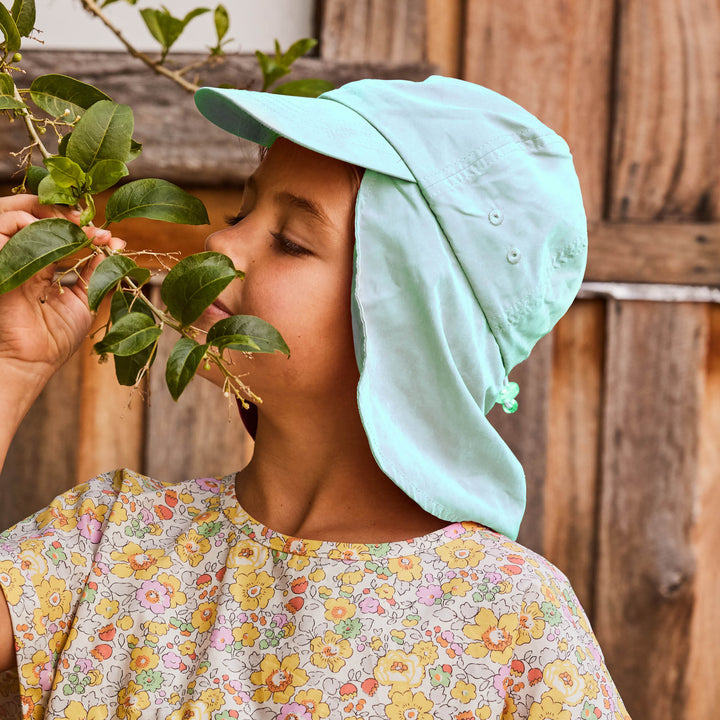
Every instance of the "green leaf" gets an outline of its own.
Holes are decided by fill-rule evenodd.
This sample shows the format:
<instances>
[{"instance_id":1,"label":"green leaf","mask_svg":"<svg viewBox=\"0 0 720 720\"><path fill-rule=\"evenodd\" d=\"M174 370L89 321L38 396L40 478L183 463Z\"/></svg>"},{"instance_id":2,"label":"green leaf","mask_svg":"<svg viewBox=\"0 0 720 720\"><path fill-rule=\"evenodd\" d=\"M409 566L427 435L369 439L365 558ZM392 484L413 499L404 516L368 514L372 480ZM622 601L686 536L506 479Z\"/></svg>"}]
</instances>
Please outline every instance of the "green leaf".
<instances>
[{"instance_id":1,"label":"green leaf","mask_svg":"<svg viewBox=\"0 0 720 720\"><path fill-rule=\"evenodd\" d=\"M146 25L153 36L161 45L164 57L183 31L184 27L183 21L174 17L166 10L160 10L147 8L140 11L142 17Z\"/></svg>"},{"instance_id":2,"label":"green leaf","mask_svg":"<svg viewBox=\"0 0 720 720\"><path fill-rule=\"evenodd\" d=\"M27 107L24 103L14 97L14 90L15 86L11 76L6 73L0 73L0 110L15 109L21 109Z\"/></svg>"},{"instance_id":3,"label":"green leaf","mask_svg":"<svg viewBox=\"0 0 720 720\"><path fill-rule=\"evenodd\" d=\"M69 122L73 122L77 116L82 116L86 110L101 100L111 100L107 95L94 86L84 83L74 78L59 74L49 74L35 78L30 87L30 92L33 102L43 110L54 117L59 117L69 110L66 116Z\"/></svg>"},{"instance_id":4,"label":"green leaf","mask_svg":"<svg viewBox=\"0 0 720 720\"><path fill-rule=\"evenodd\" d=\"M38 189L39 203L45 205L54 204L75 205L79 197L79 193L76 189L59 187L49 174L39 182Z\"/></svg>"},{"instance_id":5,"label":"green leaf","mask_svg":"<svg viewBox=\"0 0 720 720\"><path fill-rule=\"evenodd\" d=\"M311 38L303 38L293 43L288 50L277 58L280 63L288 68L295 60L304 55L312 49L318 44L318 40ZM276 39L276 52L279 52L279 46Z\"/></svg>"},{"instance_id":6,"label":"green leaf","mask_svg":"<svg viewBox=\"0 0 720 720\"><path fill-rule=\"evenodd\" d=\"M214 15L214 22L219 46L229 29L229 16L225 7L221 3L215 8Z\"/></svg>"},{"instance_id":7,"label":"green leaf","mask_svg":"<svg viewBox=\"0 0 720 720\"><path fill-rule=\"evenodd\" d=\"M243 275L236 270L230 258L220 253L207 251L188 256L179 262L171 269L161 287L161 297L171 315L186 326L195 321L232 280Z\"/></svg>"},{"instance_id":8,"label":"green leaf","mask_svg":"<svg viewBox=\"0 0 720 720\"><path fill-rule=\"evenodd\" d=\"M128 277L132 279L140 286L150 278L150 271L140 267L131 259L123 255L113 255L103 260L94 271L89 281L88 288L88 303L91 310L96 311L106 294L123 278Z\"/></svg>"},{"instance_id":9,"label":"green leaf","mask_svg":"<svg viewBox=\"0 0 720 720\"><path fill-rule=\"evenodd\" d=\"M152 319L156 318L154 312L141 295L136 295L132 292L128 291L118 291L113 294L111 300L110 318L113 323L117 322L123 316L131 312L142 312Z\"/></svg>"},{"instance_id":10,"label":"green leaf","mask_svg":"<svg viewBox=\"0 0 720 720\"><path fill-rule=\"evenodd\" d=\"M142 143L138 142L131 138L131 145L130 152L126 161L127 164L135 159L141 154L142 150Z\"/></svg>"},{"instance_id":11,"label":"green leaf","mask_svg":"<svg viewBox=\"0 0 720 720\"><path fill-rule=\"evenodd\" d=\"M17 287L41 269L59 260L72 254L83 247L88 246L91 242L82 230L76 225L62 218L52 218L39 220L25 227L13 235L0 250L0 295Z\"/></svg>"},{"instance_id":12,"label":"green leaf","mask_svg":"<svg viewBox=\"0 0 720 720\"><path fill-rule=\"evenodd\" d=\"M44 163L49 172L50 176L57 187L65 189L73 187L80 189L85 181L85 174L78 164L68 158L60 156L45 158Z\"/></svg>"},{"instance_id":13,"label":"green leaf","mask_svg":"<svg viewBox=\"0 0 720 720\"><path fill-rule=\"evenodd\" d=\"M133 217L140 217L194 225L210 223L206 211L202 202L177 186L167 181L156 179L142 179L128 183L120 188L109 198L105 211L106 222L110 223Z\"/></svg>"},{"instance_id":14,"label":"green leaf","mask_svg":"<svg viewBox=\"0 0 720 720\"><path fill-rule=\"evenodd\" d=\"M289 68L276 62L276 60L257 50L255 54L260 66L263 76L263 87L263 92L277 80L290 72Z\"/></svg>"},{"instance_id":15,"label":"green leaf","mask_svg":"<svg viewBox=\"0 0 720 720\"><path fill-rule=\"evenodd\" d=\"M156 357L157 341L144 349L132 355L126 356L113 355L116 376L120 384L126 386L133 386L137 382L138 376L143 369L152 365ZM131 312L141 312L154 320L155 316L152 310L140 294L136 297L135 293L118 291L112 294L110 316L111 320L114 324L122 317Z\"/></svg>"},{"instance_id":16,"label":"green leaf","mask_svg":"<svg viewBox=\"0 0 720 720\"><path fill-rule=\"evenodd\" d=\"M5 39L3 44L5 55L13 53L20 49L21 45L21 37L17 25L15 21L4 5L0 4L0 28Z\"/></svg>"},{"instance_id":17,"label":"green leaf","mask_svg":"<svg viewBox=\"0 0 720 720\"><path fill-rule=\"evenodd\" d=\"M206 339L207 344L215 347L219 350L230 349L251 352L270 353L278 351L286 355L290 354L289 349L279 332L271 325L258 317L245 315L237 315L221 320L213 325L208 332Z\"/></svg>"},{"instance_id":18,"label":"green leaf","mask_svg":"<svg viewBox=\"0 0 720 720\"><path fill-rule=\"evenodd\" d=\"M111 354L123 356L131 356L146 348L155 342L162 332L161 328L155 324L154 320L148 317L144 312L130 312L122 317L115 323L102 340L95 344L93 348L97 354Z\"/></svg>"},{"instance_id":19,"label":"green leaf","mask_svg":"<svg viewBox=\"0 0 720 720\"><path fill-rule=\"evenodd\" d=\"M203 358L207 349L208 345L201 345L191 338L183 337L175 344L169 355L166 367L166 383L173 400L177 401L179 397L195 374L199 365Z\"/></svg>"},{"instance_id":20,"label":"green leaf","mask_svg":"<svg viewBox=\"0 0 720 720\"><path fill-rule=\"evenodd\" d=\"M195 18L206 13L211 10L208 8L195 8L186 14L182 21L183 25L183 28L191 21Z\"/></svg>"},{"instance_id":21,"label":"green leaf","mask_svg":"<svg viewBox=\"0 0 720 720\"><path fill-rule=\"evenodd\" d=\"M335 88L334 84L328 81L320 79L302 79L287 82L280 85L273 89L272 92L277 94L310 97L317 97L323 93Z\"/></svg>"},{"instance_id":22,"label":"green leaf","mask_svg":"<svg viewBox=\"0 0 720 720\"><path fill-rule=\"evenodd\" d=\"M89 193L99 193L113 186L123 177L127 176L129 172L127 166L123 162L118 160L106 159L98 162L87 172L87 188Z\"/></svg>"},{"instance_id":23,"label":"green leaf","mask_svg":"<svg viewBox=\"0 0 720 720\"><path fill-rule=\"evenodd\" d=\"M102 100L92 105L84 114L75 126L67 145L67 156L76 162L86 171L100 160L111 159L125 162L129 154L134 121L131 107L124 105L120 105L108 100Z\"/></svg>"},{"instance_id":24,"label":"green leaf","mask_svg":"<svg viewBox=\"0 0 720 720\"><path fill-rule=\"evenodd\" d=\"M36 16L35 0L14 0L11 13L17 25L20 35L28 37L34 28Z\"/></svg>"},{"instance_id":25,"label":"green leaf","mask_svg":"<svg viewBox=\"0 0 720 720\"><path fill-rule=\"evenodd\" d=\"M32 165L28 167L25 179L25 187L28 192L34 194L38 194L38 188L39 184L43 178L49 175L48 171L44 168Z\"/></svg>"},{"instance_id":26,"label":"green leaf","mask_svg":"<svg viewBox=\"0 0 720 720\"><path fill-rule=\"evenodd\" d=\"M58 154L63 156L67 156L67 145L72 133L68 131L60 140L58 146Z\"/></svg>"}]
</instances>

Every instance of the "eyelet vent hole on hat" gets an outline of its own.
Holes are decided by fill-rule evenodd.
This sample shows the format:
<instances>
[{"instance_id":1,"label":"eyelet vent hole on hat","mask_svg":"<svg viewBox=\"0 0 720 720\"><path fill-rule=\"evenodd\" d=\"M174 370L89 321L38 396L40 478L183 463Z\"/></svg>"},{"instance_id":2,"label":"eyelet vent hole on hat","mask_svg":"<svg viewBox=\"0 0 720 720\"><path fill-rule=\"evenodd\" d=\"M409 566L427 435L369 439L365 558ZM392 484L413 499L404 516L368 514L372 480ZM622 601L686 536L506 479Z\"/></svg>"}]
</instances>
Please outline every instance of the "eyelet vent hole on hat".
<instances>
[{"instance_id":1,"label":"eyelet vent hole on hat","mask_svg":"<svg viewBox=\"0 0 720 720\"><path fill-rule=\"evenodd\" d=\"M521 255L520 251L516 248L511 248L508 252L506 257L508 262L512 264L517 264L521 259Z\"/></svg>"},{"instance_id":2,"label":"eyelet vent hole on hat","mask_svg":"<svg viewBox=\"0 0 720 720\"><path fill-rule=\"evenodd\" d=\"M496 208L494 208L489 212L488 217L489 221L494 225L500 225L503 221L504 217L502 211Z\"/></svg>"}]
</instances>

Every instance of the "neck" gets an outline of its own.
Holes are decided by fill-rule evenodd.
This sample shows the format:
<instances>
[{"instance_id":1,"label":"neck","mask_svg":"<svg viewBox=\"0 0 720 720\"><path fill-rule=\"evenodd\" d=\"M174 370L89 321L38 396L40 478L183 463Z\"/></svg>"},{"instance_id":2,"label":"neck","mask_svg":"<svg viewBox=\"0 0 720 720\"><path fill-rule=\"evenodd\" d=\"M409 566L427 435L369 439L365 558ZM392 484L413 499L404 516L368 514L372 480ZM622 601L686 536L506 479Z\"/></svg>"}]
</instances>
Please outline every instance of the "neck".
<instances>
[{"instance_id":1,"label":"neck","mask_svg":"<svg viewBox=\"0 0 720 720\"><path fill-rule=\"evenodd\" d=\"M346 413L336 404L326 412L310 413L307 407L295 415L287 413L280 416L260 414L253 459L238 477L236 485L238 499L247 512L260 522L281 533L308 539L344 542L374 543L404 540L426 534L447 524L423 510L401 490L381 471L372 454L354 400Z\"/></svg>"}]
</instances>

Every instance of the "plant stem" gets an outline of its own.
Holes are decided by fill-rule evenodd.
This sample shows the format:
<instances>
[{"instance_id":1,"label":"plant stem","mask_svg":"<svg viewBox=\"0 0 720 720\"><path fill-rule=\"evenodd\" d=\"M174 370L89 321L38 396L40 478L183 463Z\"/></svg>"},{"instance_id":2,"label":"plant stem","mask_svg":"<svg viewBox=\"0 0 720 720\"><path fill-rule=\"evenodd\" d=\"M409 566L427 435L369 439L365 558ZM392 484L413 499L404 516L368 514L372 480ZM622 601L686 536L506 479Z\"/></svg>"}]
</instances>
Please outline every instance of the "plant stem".
<instances>
[{"instance_id":1,"label":"plant stem","mask_svg":"<svg viewBox=\"0 0 720 720\"><path fill-rule=\"evenodd\" d=\"M199 87L185 79L180 73L170 70L160 62L154 61L146 54L138 50L124 37L122 33L107 17L96 3L95 0L81 0L82 6L93 15L102 21L105 25L123 44L129 53L134 57L140 60L150 67L156 73L164 76L178 84L185 90L193 94Z\"/></svg>"},{"instance_id":2,"label":"plant stem","mask_svg":"<svg viewBox=\"0 0 720 720\"><path fill-rule=\"evenodd\" d=\"M53 155L47 150L39 136L34 124L33 119L28 109L22 109L20 111L34 146L38 147L39 150L45 159ZM13 83L14 95L15 99L24 103L24 102L16 86Z\"/></svg>"}]
</instances>

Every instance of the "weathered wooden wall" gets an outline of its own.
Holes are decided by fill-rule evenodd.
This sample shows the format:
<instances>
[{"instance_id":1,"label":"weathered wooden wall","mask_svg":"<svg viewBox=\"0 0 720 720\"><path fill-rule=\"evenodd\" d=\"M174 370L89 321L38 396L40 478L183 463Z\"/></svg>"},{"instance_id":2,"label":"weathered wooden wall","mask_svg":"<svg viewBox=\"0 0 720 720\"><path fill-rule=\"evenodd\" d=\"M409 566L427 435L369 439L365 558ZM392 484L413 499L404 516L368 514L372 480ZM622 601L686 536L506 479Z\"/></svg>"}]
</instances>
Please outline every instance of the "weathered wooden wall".
<instances>
[{"instance_id":1,"label":"weathered wooden wall","mask_svg":"<svg viewBox=\"0 0 720 720\"><path fill-rule=\"evenodd\" d=\"M320 56L302 63L299 73L329 76L340 82L364 76L421 78L433 64L440 72L478 82L513 98L567 138L573 151L586 202L591 242L586 280L606 283L599 294L590 287L514 376L521 383L520 410L512 417L493 411L493 419L526 466L529 504L520 539L553 560L570 578L591 618L615 679L634 720L711 720L720 706L720 522L720 306L697 288L720 285L720 209L718 132L720 121L720 7L715 0L599 0L490 3L477 0L323 0L320 4ZM228 472L241 465L251 450L236 418L229 422L224 397L199 383L177 408L160 387L161 371L150 375L148 394L127 407L127 391L114 385L111 366L97 366L87 347L52 381L25 421L0 480L0 524L7 524L48 501L53 494L97 472L125 464L167 479ZM251 150L237 150L237 162L228 162L227 139L196 119L188 98L129 61L98 54L86 59L87 77L133 105L148 149L145 167L181 182L206 200L215 227L237 206L241 182L254 158ZM178 248L177 229L154 223L128 220L123 232L134 247ZM254 78L251 59L237 57L210 77L211 82ZM208 228L183 230L182 252L199 250ZM6 150L16 146L17 137L0 136L0 172L8 173ZM37 60L39 73L75 59L46 55Z\"/></svg>"}]
</instances>

